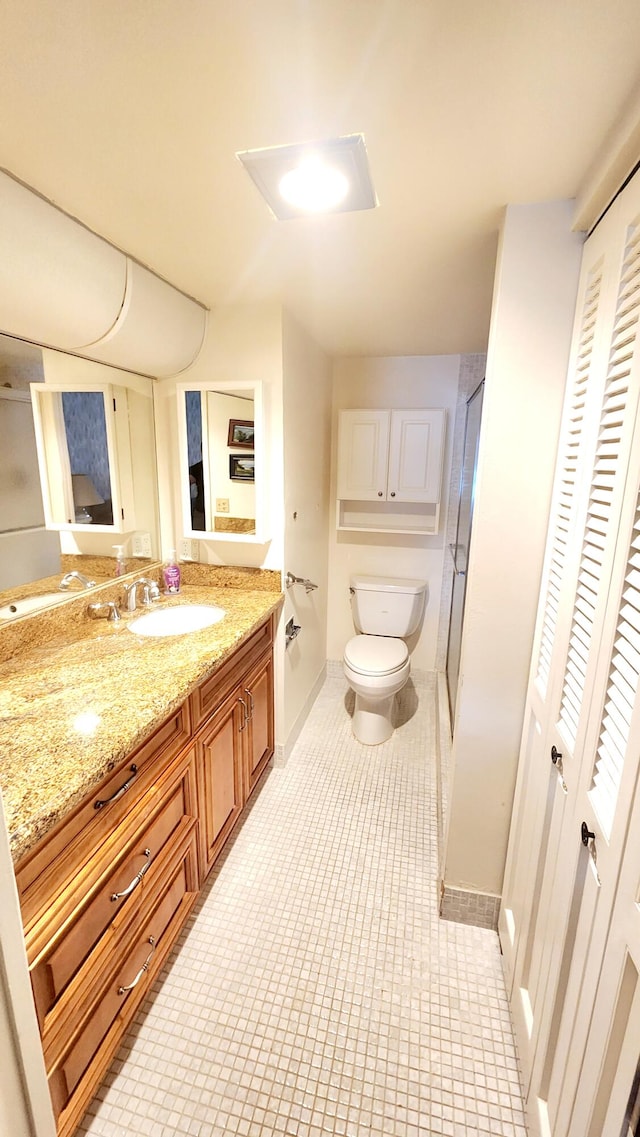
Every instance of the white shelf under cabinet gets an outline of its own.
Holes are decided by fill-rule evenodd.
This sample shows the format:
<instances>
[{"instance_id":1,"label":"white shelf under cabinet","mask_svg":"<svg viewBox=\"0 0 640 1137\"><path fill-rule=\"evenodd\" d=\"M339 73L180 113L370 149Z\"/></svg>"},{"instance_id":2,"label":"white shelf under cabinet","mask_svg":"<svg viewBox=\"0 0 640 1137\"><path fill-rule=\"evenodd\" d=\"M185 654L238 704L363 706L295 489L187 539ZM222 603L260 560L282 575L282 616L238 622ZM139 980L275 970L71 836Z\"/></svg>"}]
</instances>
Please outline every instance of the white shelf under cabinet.
<instances>
[{"instance_id":1,"label":"white shelf under cabinet","mask_svg":"<svg viewBox=\"0 0 640 1137\"><path fill-rule=\"evenodd\" d=\"M339 499L337 503L337 530L348 531L432 535L438 532L440 508L439 503L395 503Z\"/></svg>"}]
</instances>

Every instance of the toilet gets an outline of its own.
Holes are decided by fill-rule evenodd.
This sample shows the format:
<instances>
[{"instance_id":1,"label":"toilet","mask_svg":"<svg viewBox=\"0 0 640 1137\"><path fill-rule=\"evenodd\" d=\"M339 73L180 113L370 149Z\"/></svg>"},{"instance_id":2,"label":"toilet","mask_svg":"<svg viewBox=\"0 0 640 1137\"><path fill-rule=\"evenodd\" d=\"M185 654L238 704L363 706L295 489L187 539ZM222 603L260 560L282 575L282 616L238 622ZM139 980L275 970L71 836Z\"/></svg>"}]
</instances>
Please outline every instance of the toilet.
<instances>
[{"instance_id":1,"label":"toilet","mask_svg":"<svg viewBox=\"0 0 640 1137\"><path fill-rule=\"evenodd\" d=\"M355 575L350 578L351 604L354 622L359 633L348 641L344 650L343 665L346 678L355 695L355 707L352 722L353 733L357 740L367 745L377 745L387 740L393 732L392 711L395 695L406 685L410 672L409 650L403 639L413 633L419 625L425 607L426 582L422 580Z\"/></svg>"}]
</instances>

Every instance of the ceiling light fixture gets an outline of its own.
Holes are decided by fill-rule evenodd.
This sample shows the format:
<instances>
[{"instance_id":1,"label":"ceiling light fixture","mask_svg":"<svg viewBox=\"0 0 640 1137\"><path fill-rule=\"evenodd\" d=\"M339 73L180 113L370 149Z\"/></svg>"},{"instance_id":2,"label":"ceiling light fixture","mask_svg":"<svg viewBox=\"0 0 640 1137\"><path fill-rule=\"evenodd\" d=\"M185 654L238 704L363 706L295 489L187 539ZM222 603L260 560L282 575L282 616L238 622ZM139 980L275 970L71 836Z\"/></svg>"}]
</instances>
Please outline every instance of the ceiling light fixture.
<instances>
[{"instance_id":1,"label":"ceiling light fixture","mask_svg":"<svg viewBox=\"0 0 640 1137\"><path fill-rule=\"evenodd\" d=\"M352 135L317 143L308 143L242 152L237 155L278 220L286 220L314 214L343 212L375 208L377 202L371 179L363 135Z\"/></svg>"}]
</instances>

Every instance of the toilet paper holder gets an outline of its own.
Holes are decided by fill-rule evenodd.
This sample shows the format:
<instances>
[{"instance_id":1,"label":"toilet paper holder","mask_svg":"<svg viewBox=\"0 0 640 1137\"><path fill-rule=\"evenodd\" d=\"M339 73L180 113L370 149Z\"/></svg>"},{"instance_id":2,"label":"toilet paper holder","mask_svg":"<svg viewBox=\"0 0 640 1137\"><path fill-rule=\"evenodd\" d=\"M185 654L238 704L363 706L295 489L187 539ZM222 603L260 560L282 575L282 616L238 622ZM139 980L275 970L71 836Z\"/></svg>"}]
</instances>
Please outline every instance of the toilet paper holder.
<instances>
[{"instance_id":1,"label":"toilet paper holder","mask_svg":"<svg viewBox=\"0 0 640 1137\"><path fill-rule=\"evenodd\" d=\"M301 630L301 626L295 624L293 616L287 622L285 628L285 647L288 647L291 642L297 637Z\"/></svg>"}]
</instances>

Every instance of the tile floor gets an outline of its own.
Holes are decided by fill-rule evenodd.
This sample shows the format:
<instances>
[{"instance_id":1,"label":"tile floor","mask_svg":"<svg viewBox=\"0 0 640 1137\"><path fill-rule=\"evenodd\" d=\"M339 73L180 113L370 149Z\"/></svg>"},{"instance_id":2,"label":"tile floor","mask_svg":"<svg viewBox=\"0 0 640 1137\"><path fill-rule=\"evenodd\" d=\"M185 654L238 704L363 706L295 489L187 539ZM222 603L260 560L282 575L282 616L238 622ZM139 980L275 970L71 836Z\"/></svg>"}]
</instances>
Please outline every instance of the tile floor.
<instances>
[{"instance_id":1,"label":"tile floor","mask_svg":"<svg viewBox=\"0 0 640 1137\"><path fill-rule=\"evenodd\" d=\"M212 1137L224 1134L257 1137L387 1134L408 1137L495 1135L526 1137L516 1058L495 933L438 920L436 903L437 854L433 712L436 694L434 673L415 677L404 691L394 737L378 748L366 748L351 737L348 713L349 697L342 677L328 677L287 766L269 771L243 824L205 886L204 893L79 1129L91 1137Z\"/></svg>"}]
</instances>

